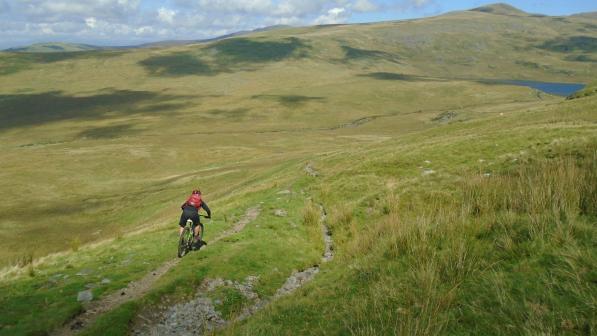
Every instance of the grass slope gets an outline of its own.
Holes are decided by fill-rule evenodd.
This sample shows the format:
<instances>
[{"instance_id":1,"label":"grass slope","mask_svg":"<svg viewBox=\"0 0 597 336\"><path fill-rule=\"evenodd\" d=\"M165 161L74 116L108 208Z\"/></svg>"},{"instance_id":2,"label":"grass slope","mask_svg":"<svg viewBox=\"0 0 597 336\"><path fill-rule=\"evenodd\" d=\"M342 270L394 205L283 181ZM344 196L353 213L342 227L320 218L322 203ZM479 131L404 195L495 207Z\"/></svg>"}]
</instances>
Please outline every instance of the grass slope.
<instances>
[{"instance_id":1,"label":"grass slope","mask_svg":"<svg viewBox=\"0 0 597 336\"><path fill-rule=\"evenodd\" d=\"M314 334L380 334L467 335L490 334L502 335L535 333L558 334L589 334L595 329L594 310L595 287L591 285L597 260L594 245L597 198L595 178L597 159L595 129L574 130L565 126L569 121L584 119L597 102L593 100L573 105L561 105L525 116L526 112L513 113L511 121L499 120L500 125L512 124L513 129L495 129L495 118L466 125L448 126L443 133L428 134L419 142L405 141L390 148L350 152L350 167L340 158L319 162L323 172L329 172L319 186L321 196L330 207L331 223L335 240L340 243L339 258L317 279L292 298L279 301L246 323L232 327L225 333L234 335L307 333ZM574 113L584 109L583 117Z\"/></svg>"},{"instance_id":2,"label":"grass slope","mask_svg":"<svg viewBox=\"0 0 597 336\"><path fill-rule=\"evenodd\" d=\"M379 334L396 333L442 334L583 333L594 328L595 208L595 96L566 100L519 87L487 84L487 79L526 79L585 83L595 77L594 59L595 19L584 15L561 18L494 14L469 10L421 20L361 25L276 29L205 44L129 50L50 53L0 53L0 263L3 267L0 283L0 334L43 334L59 326L84 307L75 300L78 292L90 286L96 299L125 286L173 257L179 204L193 186L200 186L215 215L207 239L230 227L247 208L262 202L262 215L239 234L187 257L155 285L150 294L103 316L85 333L124 335L139 314L151 313L165 302L180 302L191 296L205 277L242 280L246 275L259 275L258 294L270 298L293 271L317 263L323 247L318 229L304 220L304 209L313 208L310 199L325 204L338 256L323 268L315 280L294 295L276 302L254 317L222 332L233 334ZM226 315L233 316L243 305L233 293L222 293ZM321 174L316 178L306 176L303 168L310 161ZM287 218L272 215L278 207L290 212Z\"/></svg>"}]
</instances>

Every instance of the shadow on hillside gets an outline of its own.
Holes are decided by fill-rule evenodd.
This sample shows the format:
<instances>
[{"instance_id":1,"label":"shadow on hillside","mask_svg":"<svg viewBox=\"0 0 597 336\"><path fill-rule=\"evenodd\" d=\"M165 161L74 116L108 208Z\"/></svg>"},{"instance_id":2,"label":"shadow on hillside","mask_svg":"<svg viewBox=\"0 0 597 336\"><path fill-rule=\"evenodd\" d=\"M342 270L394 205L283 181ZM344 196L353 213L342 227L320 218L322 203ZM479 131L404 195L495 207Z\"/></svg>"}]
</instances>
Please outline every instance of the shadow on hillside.
<instances>
[{"instance_id":1,"label":"shadow on hillside","mask_svg":"<svg viewBox=\"0 0 597 336\"><path fill-rule=\"evenodd\" d=\"M250 97L253 99L269 99L274 100L283 105L287 107L297 107L301 106L310 101L321 101L327 99L324 97L316 97L297 95L257 95Z\"/></svg>"},{"instance_id":2,"label":"shadow on hillside","mask_svg":"<svg viewBox=\"0 0 597 336\"><path fill-rule=\"evenodd\" d=\"M591 55L583 54L579 55L569 55L564 58L567 61L586 62L593 63L597 63L597 58L592 58Z\"/></svg>"},{"instance_id":3,"label":"shadow on hillside","mask_svg":"<svg viewBox=\"0 0 597 336\"><path fill-rule=\"evenodd\" d=\"M302 39L291 37L276 41L262 41L244 38L228 39L220 41L209 47L208 49L217 51L217 56L220 62L224 63L255 63L274 62L293 57L307 57L309 47Z\"/></svg>"},{"instance_id":4,"label":"shadow on hillside","mask_svg":"<svg viewBox=\"0 0 597 336\"><path fill-rule=\"evenodd\" d=\"M586 23L582 23L583 27L583 28L576 29L578 30L576 31L583 33L596 31L597 30L597 26L596 24Z\"/></svg>"},{"instance_id":5,"label":"shadow on hillside","mask_svg":"<svg viewBox=\"0 0 597 336\"><path fill-rule=\"evenodd\" d=\"M0 75L5 75L14 73L25 70L36 64L46 64L69 60L96 58L108 58L120 56L126 52L124 51L104 50L106 51L90 51L68 52L30 53L32 52L10 52L0 56Z\"/></svg>"},{"instance_id":6,"label":"shadow on hillside","mask_svg":"<svg viewBox=\"0 0 597 336\"><path fill-rule=\"evenodd\" d=\"M100 127L91 128L81 132L77 136L81 138L98 139L111 139L120 137L126 135L131 135L136 134L140 131L134 130L132 124L122 124L124 125L119 125Z\"/></svg>"},{"instance_id":7,"label":"shadow on hillside","mask_svg":"<svg viewBox=\"0 0 597 336\"><path fill-rule=\"evenodd\" d=\"M221 109L214 109L207 112L210 116L218 118L227 118L235 120L241 120L249 114L247 113L251 110L247 108L238 108L234 109L225 110Z\"/></svg>"},{"instance_id":8,"label":"shadow on hillside","mask_svg":"<svg viewBox=\"0 0 597 336\"><path fill-rule=\"evenodd\" d=\"M169 55L155 56L148 58L139 62L151 75L164 76L204 75L212 75L213 71L208 64L202 61L196 56L190 53L184 52Z\"/></svg>"},{"instance_id":9,"label":"shadow on hillside","mask_svg":"<svg viewBox=\"0 0 597 336\"><path fill-rule=\"evenodd\" d=\"M0 130L21 127L35 126L55 122L70 120L87 120L98 119L113 115L128 115L148 113L167 113L171 114L177 109L187 105L184 103L178 103L172 102L179 99L188 99L192 97L168 95L147 91L115 90L104 90L95 95L85 96L69 96L59 91L52 91L43 93L25 94L14 94L0 95Z\"/></svg>"},{"instance_id":10,"label":"shadow on hillside","mask_svg":"<svg viewBox=\"0 0 597 336\"><path fill-rule=\"evenodd\" d=\"M300 39L296 38L287 38L276 41L271 41L242 38L234 38L220 41L213 44L206 48L192 52L181 52L168 55L154 56L138 62L152 75L159 76L182 76L191 75L208 76L243 70L248 71L256 70L258 65L265 63L281 61L285 59L307 57L309 46Z\"/></svg>"},{"instance_id":11,"label":"shadow on hillside","mask_svg":"<svg viewBox=\"0 0 597 336\"><path fill-rule=\"evenodd\" d=\"M574 51L591 52L597 52L597 38L586 36L573 36L573 37L553 39L545 42L537 47L538 48L556 52L570 52Z\"/></svg>"},{"instance_id":12,"label":"shadow on hillside","mask_svg":"<svg viewBox=\"0 0 597 336\"><path fill-rule=\"evenodd\" d=\"M379 80L405 81L410 81L414 82L419 81L446 81L441 79L425 77L421 76L402 74L398 73L382 72L373 72L375 73L363 74L358 76L364 77L368 77L373 78Z\"/></svg>"},{"instance_id":13,"label":"shadow on hillside","mask_svg":"<svg viewBox=\"0 0 597 336\"><path fill-rule=\"evenodd\" d=\"M355 48L348 46L343 46L341 47L345 54L344 61L347 62L357 60L383 60L396 63L400 63L397 55L382 51L375 50L371 50Z\"/></svg>"}]
</instances>

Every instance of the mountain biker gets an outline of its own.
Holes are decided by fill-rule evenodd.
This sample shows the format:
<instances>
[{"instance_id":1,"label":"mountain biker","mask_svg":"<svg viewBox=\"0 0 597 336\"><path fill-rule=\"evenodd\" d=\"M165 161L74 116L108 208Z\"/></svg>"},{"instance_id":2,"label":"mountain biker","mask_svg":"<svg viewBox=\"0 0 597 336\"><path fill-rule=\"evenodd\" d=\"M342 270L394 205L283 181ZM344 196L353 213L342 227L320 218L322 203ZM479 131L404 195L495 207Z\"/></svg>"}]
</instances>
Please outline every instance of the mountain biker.
<instances>
[{"instance_id":1,"label":"mountain biker","mask_svg":"<svg viewBox=\"0 0 597 336\"><path fill-rule=\"evenodd\" d=\"M207 213L206 218L211 218L211 212L206 202L202 200L201 193L202 192L198 189L193 190L191 195L181 206L182 212L179 223L179 237L183 233L187 220L191 219L193 223L194 239L193 246L194 250L208 243L200 239L204 228L202 223L200 223L200 217L198 212L200 208L204 209Z\"/></svg>"}]
</instances>

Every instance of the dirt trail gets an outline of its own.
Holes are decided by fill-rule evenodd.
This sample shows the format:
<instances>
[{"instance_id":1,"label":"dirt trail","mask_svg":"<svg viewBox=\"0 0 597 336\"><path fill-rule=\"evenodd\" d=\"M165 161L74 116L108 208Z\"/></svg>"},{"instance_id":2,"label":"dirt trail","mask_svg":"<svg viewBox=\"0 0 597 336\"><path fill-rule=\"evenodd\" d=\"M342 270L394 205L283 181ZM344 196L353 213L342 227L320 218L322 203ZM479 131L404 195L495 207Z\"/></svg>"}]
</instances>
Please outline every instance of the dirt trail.
<instances>
[{"instance_id":1,"label":"dirt trail","mask_svg":"<svg viewBox=\"0 0 597 336\"><path fill-rule=\"evenodd\" d=\"M51 335L61 336L72 335L91 324L100 315L116 308L124 303L144 296L152 287L155 282L172 268L180 262L181 258L176 258L168 261L142 278L136 281L130 282L127 287L106 296L97 301L92 301L85 309L83 313L79 315L59 329L54 331ZM256 219L261 210L260 206L256 206L248 209L243 217L229 229L210 241L211 245L231 235L239 232L249 223Z\"/></svg>"},{"instance_id":2,"label":"dirt trail","mask_svg":"<svg viewBox=\"0 0 597 336\"><path fill-rule=\"evenodd\" d=\"M150 318L140 316L140 322L133 328L132 335L197 335L210 334L229 325L230 323L244 320L265 307L270 303L282 297L290 294L314 278L319 271L319 264L303 270L293 272L286 281L271 298L262 298L253 290L254 286L259 280L259 276L249 276L242 282L220 279L205 279L192 300L170 306L166 310L159 312L154 312ZM227 321L217 309L218 302L208 296L220 287L236 288L251 304L247 306L234 318ZM325 223L326 213L324 208L320 205L321 213L320 221L325 248L322 258L323 263L331 261L334 255L331 232Z\"/></svg>"}]
</instances>

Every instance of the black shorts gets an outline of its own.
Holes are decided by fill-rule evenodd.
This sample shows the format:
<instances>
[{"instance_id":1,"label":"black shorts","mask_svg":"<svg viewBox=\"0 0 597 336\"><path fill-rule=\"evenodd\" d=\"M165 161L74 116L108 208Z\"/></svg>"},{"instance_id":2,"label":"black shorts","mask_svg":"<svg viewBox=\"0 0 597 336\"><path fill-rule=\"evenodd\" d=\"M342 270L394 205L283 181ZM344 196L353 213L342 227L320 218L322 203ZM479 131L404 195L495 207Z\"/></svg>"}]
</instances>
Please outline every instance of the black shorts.
<instances>
[{"instance_id":1,"label":"black shorts","mask_svg":"<svg viewBox=\"0 0 597 336\"><path fill-rule=\"evenodd\" d=\"M179 224L181 227L185 227L186 225L187 220L190 219L193 221L193 229L196 225L200 225L203 229L203 225L200 222L199 215L197 212L193 211L183 211L180 218Z\"/></svg>"}]
</instances>

